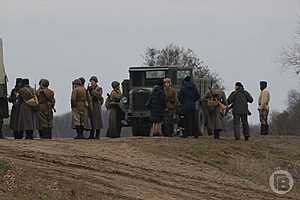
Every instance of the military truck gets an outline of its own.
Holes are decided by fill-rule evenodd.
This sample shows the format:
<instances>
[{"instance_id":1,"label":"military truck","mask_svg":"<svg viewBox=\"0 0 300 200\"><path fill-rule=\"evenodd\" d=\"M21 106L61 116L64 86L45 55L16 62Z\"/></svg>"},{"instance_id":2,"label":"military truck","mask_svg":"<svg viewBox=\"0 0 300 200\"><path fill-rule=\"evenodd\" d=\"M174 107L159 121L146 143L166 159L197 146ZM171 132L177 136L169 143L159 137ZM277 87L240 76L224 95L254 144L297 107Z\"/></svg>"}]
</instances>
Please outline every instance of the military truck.
<instances>
[{"instance_id":1,"label":"military truck","mask_svg":"<svg viewBox=\"0 0 300 200\"><path fill-rule=\"evenodd\" d=\"M1 37L0 40L0 119L8 118L9 116L9 110L7 96L7 78L4 66L3 51L3 45Z\"/></svg>"},{"instance_id":2,"label":"military truck","mask_svg":"<svg viewBox=\"0 0 300 200\"><path fill-rule=\"evenodd\" d=\"M129 67L129 80L125 80L122 82L123 94L120 105L125 115L124 119L128 125L132 127L132 132L133 136L150 136L151 125L150 118L150 112L148 108L147 110L146 104L153 88L158 79L169 78L172 80L172 84L178 93L182 85L183 81L186 76L191 76L193 81L196 85L198 89L201 96L205 94L208 88L208 81L204 79L198 79L194 78L193 67L171 66L160 66L158 67ZM199 101L197 104L197 125L199 133L203 133L205 129L205 125L206 117ZM180 105L178 105L177 118L180 119Z\"/></svg>"}]
</instances>

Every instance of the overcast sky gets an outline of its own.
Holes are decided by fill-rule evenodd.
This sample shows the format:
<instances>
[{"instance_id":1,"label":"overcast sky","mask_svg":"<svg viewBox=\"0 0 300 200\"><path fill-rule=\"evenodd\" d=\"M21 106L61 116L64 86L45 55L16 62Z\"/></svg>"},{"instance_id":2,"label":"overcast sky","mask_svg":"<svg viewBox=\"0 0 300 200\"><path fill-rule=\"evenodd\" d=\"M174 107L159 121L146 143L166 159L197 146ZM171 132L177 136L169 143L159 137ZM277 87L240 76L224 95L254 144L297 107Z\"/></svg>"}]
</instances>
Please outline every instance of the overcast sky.
<instances>
[{"instance_id":1,"label":"overcast sky","mask_svg":"<svg viewBox=\"0 0 300 200\"><path fill-rule=\"evenodd\" d=\"M272 110L282 110L286 107L287 93L290 89L299 88L299 79L291 72L283 72L278 60L282 47L292 42L299 21L300 5L300 0L154 0L150 1L142 0L112 0L108 1L96 0L0 0L0 36L3 40L6 71L10 79L9 88L13 86L15 77L30 77L33 85L41 78L48 78L51 82L51 86L56 92L58 115L70 110L69 100L71 91L71 81L80 76L84 76L88 78L92 75L97 75L106 93L109 89L110 82L114 80L121 81L128 76L128 66L142 64L142 54L147 46L161 48L170 43L174 43L194 50L198 56L210 66L212 71L216 72L222 77L228 95L236 81L242 81L247 89L257 100L259 93L258 84L261 79L269 81L272 98ZM252 122L258 122L256 102L251 108L254 114L251 118Z\"/></svg>"}]
</instances>

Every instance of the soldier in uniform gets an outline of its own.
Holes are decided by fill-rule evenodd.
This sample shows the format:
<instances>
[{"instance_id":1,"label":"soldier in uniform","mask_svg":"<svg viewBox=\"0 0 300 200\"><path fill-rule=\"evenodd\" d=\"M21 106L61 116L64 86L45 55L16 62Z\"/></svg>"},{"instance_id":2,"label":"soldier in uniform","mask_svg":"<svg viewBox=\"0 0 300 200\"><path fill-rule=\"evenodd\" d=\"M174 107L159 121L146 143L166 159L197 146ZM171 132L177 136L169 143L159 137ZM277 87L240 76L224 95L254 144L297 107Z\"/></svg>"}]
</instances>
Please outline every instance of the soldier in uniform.
<instances>
[{"instance_id":1,"label":"soldier in uniform","mask_svg":"<svg viewBox=\"0 0 300 200\"><path fill-rule=\"evenodd\" d=\"M107 136L111 138L116 138L120 137L122 125L121 127L122 113L122 112L119 106L119 103L121 99L122 94L120 88L120 83L116 81L113 81L112 83L112 87L113 89L110 95L108 95L106 102L106 106L109 111L109 125L107 133Z\"/></svg>"},{"instance_id":2,"label":"soldier in uniform","mask_svg":"<svg viewBox=\"0 0 300 200\"><path fill-rule=\"evenodd\" d=\"M10 127L12 131L13 129L13 134L15 139L20 139L20 134L18 130L19 117L20 107L21 102L20 99L19 95L19 91L22 87L22 78L17 78L16 81L15 87L13 88L9 97L8 100L12 105L10 120Z\"/></svg>"},{"instance_id":3,"label":"soldier in uniform","mask_svg":"<svg viewBox=\"0 0 300 200\"><path fill-rule=\"evenodd\" d=\"M215 139L219 139L220 137L220 132L225 129L225 122L224 120L225 112L226 96L223 90L220 89L219 85L215 84L207 93L203 98L204 100L208 115L207 114L208 120L208 129L212 131L213 134Z\"/></svg>"},{"instance_id":4,"label":"soldier in uniform","mask_svg":"<svg viewBox=\"0 0 300 200\"><path fill-rule=\"evenodd\" d=\"M91 107L89 115L90 117L91 125L92 129L90 131L90 135L89 139L99 139L100 137L100 131L103 126L102 119L102 110L101 108L104 101L102 95L102 88L97 85L98 81L97 77L96 76L92 76L90 79L90 85L89 85L87 90L89 95L91 98ZM96 132L96 138L95 135L95 130Z\"/></svg>"},{"instance_id":5,"label":"soldier in uniform","mask_svg":"<svg viewBox=\"0 0 300 200\"><path fill-rule=\"evenodd\" d=\"M55 103L54 93L52 90L48 88L49 86L49 81L45 79L41 79L39 83L39 88L37 91L37 96L39 104L38 119L38 127L40 138L47 139L51 139L52 137L53 118L53 114Z\"/></svg>"},{"instance_id":6,"label":"soldier in uniform","mask_svg":"<svg viewBox=\"0 0 300 200\"><path fill-rule=\"evenodd\" d=\"M84 130L90 130L90 126L88 116L88 109L87 94L86 90L83 86L82 82L78 79L77 79L73 81L73 88L74 88L71 95L71 99L72 119L72 125L73 129L76 129L77 135L74 139L84 139Z\"/></svg>"},{"instance_id":7,"label":"soldier in uniform","mask_svg":"<svg viewBox=\"0 0 300 200\"><path fill-rule=\"evenodd\" d=\"M164 88L166 99L166 109L165 118L162 127L162 131L164 136L172 137L174 134L174 120L176 112L177 101L177 97L176 90L172 87L172 83L170 78L166 78L165 80L164 78Z\"/></svg>"},{"instance_id":8,"label":"soldier in uniform","mask_svg":"<svg viewBox=\"0 0 300 200\"><path fill-rule=\"evenodd\" d=\"M261 81L260 84L260 91L261 89L260 95L258 101L259 109L258 107L260 119L261 125L261 135L268 135L269 133L268 117L269 111L270 94L269 91L267 89L267 82L265 81Z\"/></svg>"},{"instance_id":9,"label":"soldier in uniform","mask_svg":"<svg viewBox=\"0 0 300 200\"><path fill-rule=\"evenodd\" d=\"M22 139L23 138L24 130L26 134L26 139L33 139L33 133L35 129L36 125L36 111L38 108L38 102L35 91L29 84L29 79L22 79L23 87L19 90L19 94L21 102L20 107L19 118L18 127L19 135L18 139Z\"/></svg>"}]
</instances>

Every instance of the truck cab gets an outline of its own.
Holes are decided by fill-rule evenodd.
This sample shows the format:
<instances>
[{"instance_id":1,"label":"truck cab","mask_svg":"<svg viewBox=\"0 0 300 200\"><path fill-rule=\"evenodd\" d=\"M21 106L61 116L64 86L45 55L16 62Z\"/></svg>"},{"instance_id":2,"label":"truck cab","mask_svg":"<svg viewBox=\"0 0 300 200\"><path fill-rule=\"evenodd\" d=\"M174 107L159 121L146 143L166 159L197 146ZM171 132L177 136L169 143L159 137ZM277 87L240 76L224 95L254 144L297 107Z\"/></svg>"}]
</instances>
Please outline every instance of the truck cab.
<instances>
[{"instance_id":1,"label":"truck cab","mask_svg":"<svg viewBox=\"0 0 300 200\"><path fill-rule=\"evenodd\" d=\"M129 67L129 80L124 80L122 84L123 90L123 97L121 100L121 108L125 114L125 119L128 125L132 127L133 136L149 136L151 127L150 116L150 112L146 105L149 98L157 80L166 78L170 78L172 81L172 87L176 89L177 92L179 92L182 85L183 81L186 76L191 76L193 80L193 68L189 67L173 66L161 66L157 67ZM200 109L200 106L197 107Z\"/></svg>"}]
</instances>

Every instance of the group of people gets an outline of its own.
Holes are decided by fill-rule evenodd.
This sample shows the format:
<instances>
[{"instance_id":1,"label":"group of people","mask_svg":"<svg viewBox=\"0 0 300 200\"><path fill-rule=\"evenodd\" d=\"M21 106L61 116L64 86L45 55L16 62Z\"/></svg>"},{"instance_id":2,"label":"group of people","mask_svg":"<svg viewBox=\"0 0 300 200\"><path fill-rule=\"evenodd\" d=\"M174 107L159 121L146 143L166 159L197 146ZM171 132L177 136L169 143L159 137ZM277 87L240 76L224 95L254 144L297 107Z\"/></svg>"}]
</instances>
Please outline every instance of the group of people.
<instances>
[{"instance_id":1,"label":"group of people","mask_svg":"<svg viewBox=\"0 0 300 200\"><path fill-rule=\"evenodd\" d=\"M24 133L26 139L33 139L34 135L34 130L38 130L41 138L51 139L52 135L53 119L53 113L55 110L55 103L54 92L49 88L49 81L45 79L41 79L39 83L39 88L36 90L30 86L29 79L16 78L16 84L12 91L8 99L9 102L12 103L12 107L10 119L10 127L13 131L15 139L20 139L24 138Z\"/></svg>"},{"instance_id":2,"label":"group of people","mask_svg":"<svg viewBox=\"0 0 300 200\"><path fill-rule=\"evenodd\" d=\"M240 126L242 123L244 137L246 141L250 139L249 130L248 117L251 113L248 108L248 104L254 101L249 92L245 90L243 85L240 81L235 84L235 89L227 98L222 88L217 84L210 88L208 92L201 97L196 86L192 81L191 77L187 76L184 80L181 88L178 93L172 86L171 79L167 78L158 80L151 93L146 105L151 114L152 128L152 132L154 136L174 136L176 120L178 122L178 106L180 103L180 114L183 120L183 132L182 137L194 136L195 138L199 137L200 133L197 127L196 117L197 111L197 105L201 105L205 112L207 117L207 127L209 135L214 135L214 139L219 139L221 132L225 130L225 116L228 111L232 109L233 119L234 133L236 141L240 139ZM109 126L107 132L107 137L115 138L120 137L122 125L121 123L123 114L119 104L122 96L119 82L115 81L111 83L112 88L111 92L104 101L102 88L98 85L98 77L92 76L89 80L89 84L85 88L85 79L81 77L72 82L73 87L71 97L72 121L72 126L76 131L77 135L74 139L85 139L84 135L84 131L89 131L89 139L100 139L100 132L103 127L102 114L102 109L103 103L109 111ZM24 133L26 139L33 139L34 135L34 130L38 130L40 138L47 139L52 139L53 115L55 111L55 102L54 91L49 88L49 81L46 79L41 79L37 90L31 87L28 79L17 78L15 87L12 90L8 100L12 105L10 120L10 127L13 131L15 139L20 139L24 138ZM266 136L269 132L268 120L270 95L267 89L267 82L261 80L260 85L261 92L258 101L261 125L261 134ZM4 138L1 133L0 138Z\"/></svg>"},{"instance_id":3,"label":"group of people","mask_svg":"<svg viewBox=\"0 0 300 200\"><path fill-rule=\"evenodd\" d=\"M76 139L84 139L84 131L90 131L89 139L100 139L100 132L103 127L102 112L102 105L105 103L106 108L110 111L109 114L109 126L107 132L107 137L114 138L120 137L121 129L121 124L122 112L120 108L119 104L122 94L120 88L120 83L114 80L111 85L112 89L111 93L107 95L106 101L104 101L102 88L98 84L98 79L95 75L90 78L90 84L85 88L85 79L83 78L75 79L73 82L73 88L71 96L72 122L72 127L76 130L77 134Z\"/></svg>"},{"instance_id":4,"label":"group of people","mask_svg":"<svg viewBox=\"0 0 300 200\"><path fill-rule=\"evenodd\" d=\"M52 139L53 115L55 111L55 100L54 91L49 88L49 81L46 79L39 80L39 89L32 88L28 79L17 78L15 86L12 90L7 100L12 104L10 119L10 127L13 133L15 139L34 139L34 130L38 130L39 137L43 139ZM102 116L102 106L104 103L104 99L102 95L102 89L98 84L98 80L96 76L92 76L89 81L90 81L89 85L85 88L85 79L83 78L76 79L72 82L73 86L71 97L72 121L72 126L77 132L75 139L84 139L84 131L89 131L90 134L88 139L100 139L100 131L103 127ZM122 113L118 104L119 104L122 95L119 82L115 81L112 84L112 90L111 94L108 94L104 105L110 110L109 119L109 127L106 135L113 138L120 137L121 127L121 121ZM5 138L1 131L0 138Z\"/></svg>"},{"instance_id":5,"label":"group of people","mask_svg":"<svg viewBox=\"0 0 300 200\"><path fill-rule=\"evenodd\" d=\"M225 130L225 117L228 111L232 110L233 117L234 135L236 140L241 140L240 127L242 123L244 138L247 142L250 136L249 131L248 117L251 113L247 105L254 102L253 98L248 91L245 90L243 85L240 81L235 84L235 90L231 93L227 99L223 89L218 84L214 84L203 97L200 96L197 88L188 75L184 80L181 88L177 95L176 91L172 86L171 80L168 78L158 81L157 85L155 86L147 103L147 105L151 112L151 119L153 123L152 128L153 135L160 136L170 136L174 135L174 129L176 110L177 105L179 102L181 109L180 113L183 117L183 132L182 137L194 136L196 139L200 133L197 127L196 117L197 113L197 102L199 102L204 110L207 117L206 123L209 135L214 135L215 140L220 138L220 133ZM269 132L268 119L270 95L267 89L267 81L260 81L260 88L261 92L258 101L261 126L261 134L266 136Z\"/></svg>"},{"instance_id":6,"label":"group of people","mask_svg":"<svg viewBox=\"0 0 300 200\"><path fill-rule=\"evenodd\" d=\"M204 97L204 103L206 103L207 112L208 120L208 133L212 135L213 134L215 139L220 139L220 132L225 129L225 116L228 111L232 110L233 117L233 121L234 135L236 140L240 140L241 137L240 132L240 127L242 123L244 139L248 142L250 135L249 131L248 116L252 114L249 110L248 105L249 103L253 103L254 99L247 90L245 90L243 85L240 81L235 84L235 89L229 96L226 100L226 96L223 90L217 85L210 89L208 93ZM258 101L258 109L260 118L261 126L261 135L268 135L269 133L268 117L269 111L270 94L267 89L267 81L260 81L260 88L261 92Z\"/></svg>"},{"instance_id":7,"label":"group of people","mask_svg":"<svg viewBox=\"0 0 300 200\"><path fill-rule=\"evenodd\" d=\"M187 137L191 135L197 138L199 134L195 125L196 123L196 102L200 99L200 95L197 88L193 82L190 76L187 76L184 81L180 90L178 94L172 86L171 79L167 78L159 80L157 84L153 89L149 99L147 105L150 110L151 116L151 121L153 122L152 131L154 136L174 136L174 125L177 119L176 120L177 105L181 104L183 119L183 137Z\"/></svg>"}]
</instances>

